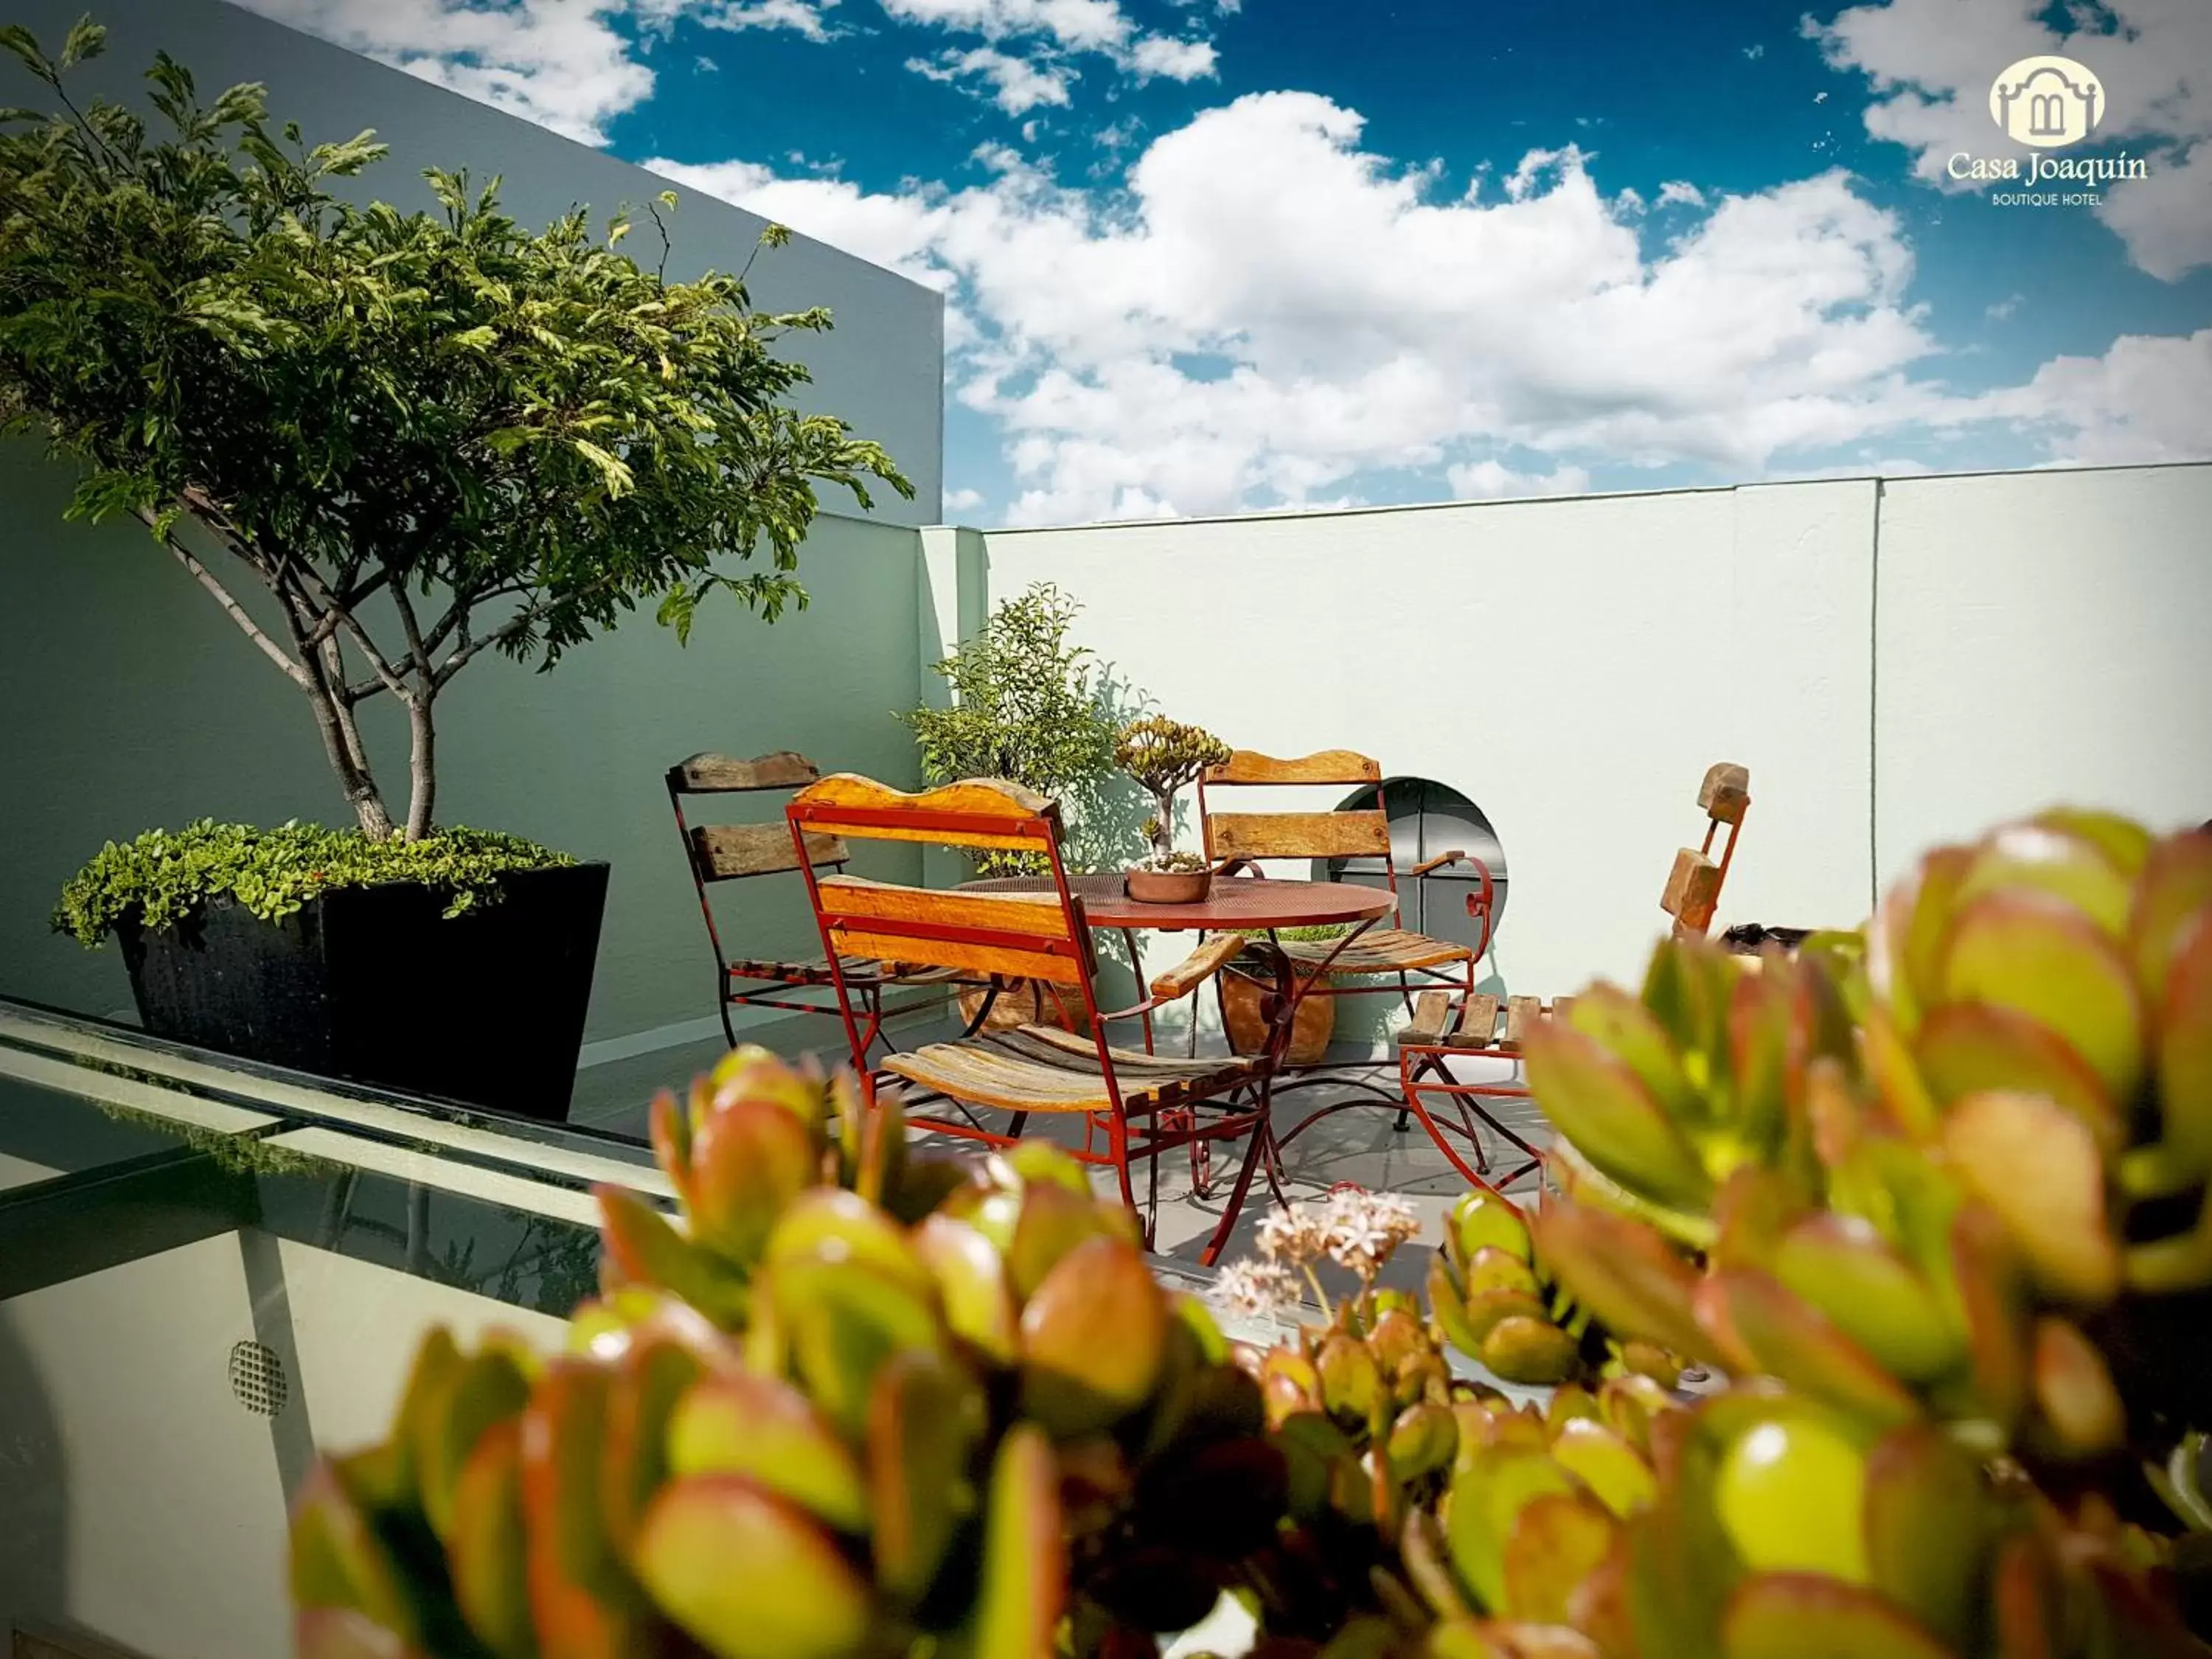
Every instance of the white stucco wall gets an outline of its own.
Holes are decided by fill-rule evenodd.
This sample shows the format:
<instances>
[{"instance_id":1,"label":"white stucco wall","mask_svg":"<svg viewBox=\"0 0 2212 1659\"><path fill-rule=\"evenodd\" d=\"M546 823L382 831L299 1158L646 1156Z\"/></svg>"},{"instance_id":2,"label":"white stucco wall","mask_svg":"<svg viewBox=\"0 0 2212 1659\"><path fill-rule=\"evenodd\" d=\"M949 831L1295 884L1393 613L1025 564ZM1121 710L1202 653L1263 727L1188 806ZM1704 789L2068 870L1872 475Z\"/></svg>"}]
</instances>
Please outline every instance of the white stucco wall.
<instances>
[{"instance_id":1,"label":"white stucco wall","mask_svg":"<svg viewBox=\"0 0 2212 1659\"><path fill-rule=\"evenodd\" d=\"M288 1475L304 1469L312 1446L345 1450L386 1432L419 1340L433 1325L446 1324L465 1346L492 1325L516 1331L545 1352L557 1351L566 1328L557 1320L349 1258L254 1232L218 1236L0 1303L0 1509L10 1520L0 1543L0 1630L15 1624L76 1624L152 1659L283 1659L293 1651L284 1575ZM272 1419L249 1413L233 1395L227 1369L232 1344L257 1335L279 1349L291 1382L287 1406ZM257 1284L256 1250L273 1253L275 1281ZM270 1328L272 1301L285 1305L277 1329Z\"/></svg>"},{"instance_id":2,"label":"white stucco wall","mask_svg":"<svg viewBox=\"0 0 2212 1659\"><path fill-rule=\"evenodd\" d=\"M1463 791L1490 817L1510 863L1510 896L1493 966L1512 988L1551 995L1598 975L1633 975L1664 921L1656 905L1673 849L1701 829L1692 795L1706 763L1727 758L1751 768L1753 802L1718 922L1855 926L1885 883L1928 846L2061 799L2109 806L2169 828L2212 815L2212 465L1881 481L1861 479L1642 495L988 533L984 578L993 600L1049 580L1084 603L1077 635L1170 714L1205 724L1236 744L1285 756L1342 745Z\"/></svg>"},{"instance_id":3,"label":"white stucco wall","mask_svg":"<svg viewBox=\"0 0 2212 1659\"><path fill-rule=\"evenodd\" d=\"M1051 580L1084 602L1078 636L1173 716L1201 722L1236 744L1285 756L1343 745L1375 755L1387 773L1431 777L1474 799L1495 826L1510 866L1510 899L1494 966L1516 989L1567 991L1593 974L1636 975L1662 919L1656 902L1674 848L1702 828L1694 793L1709 763L1733 759L1752 768L1755 803L1723 907L1727 915L1778 922L1859 919L1869 896L1868 721L1872 483L1847 483L988 534L988 584L994 599Z\"/></svg>"},{"instance_id":4,"label":"white stucco wall","mask_svg":"<svg viewBox=\"0 0 2212 1659\"><path fill-rule=\"evenodd\" d=\"M1881 524L1877 702L1879 867L1888 880L1928 848L2060 800L2113 806L2166 830L2212 819L2212 465L1904 479L1887 484Z\"/></svg>"}]
</instances>

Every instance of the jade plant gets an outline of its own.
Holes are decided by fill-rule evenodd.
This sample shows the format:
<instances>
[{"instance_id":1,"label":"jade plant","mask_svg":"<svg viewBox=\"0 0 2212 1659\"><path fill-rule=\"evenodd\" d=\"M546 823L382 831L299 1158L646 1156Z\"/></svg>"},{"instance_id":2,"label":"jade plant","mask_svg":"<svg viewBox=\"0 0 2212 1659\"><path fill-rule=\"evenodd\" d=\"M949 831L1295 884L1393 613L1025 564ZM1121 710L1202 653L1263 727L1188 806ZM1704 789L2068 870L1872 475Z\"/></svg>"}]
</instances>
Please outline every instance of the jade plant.
<instances>
[{"instance_id":1,"label":"jade plant","mask_svg":"<svg viewBox=\"0 0 2212 1659\"><path fill-rule=\"evenodd\" d=\"M1677 1568L1656 1540L1635 1622L1640 1650L1798 1653L1817 1620L1837 1650L1942 1655L2185 1651L2171 1588L2200 1571L2212 1529L2197 1426L2212 1419L2206 1334L2212 1294L2212 837L2165 839L2103 814L2056 811L1932 854L1879 908L1859 950L1816 936L1794 962L1774 953L1750 966L1697 939L1662 945L1638 998L1601 986L1529 1042L1529 1082L1560 1135L1553 1166L1564 1195L1534 1218L1535 1248L1577 1297L1612 1325L1724 1370L1738 1385L1699 1411L1666 1487Z\"/></svg>"},{"instance_id":2,"label":"jade plant","mask_svg":"<svg viewBox=\"0 0 2212 1659\"><path fill-rule=\"evenodd\" d=\"M1158 715L1131 721L1121 728L1115 741L1115 763L1145 791L1152 803L1152 812L1141 827L1152 849L1139 867L1158 872L1202 871L1207 866L1201 856L1174 850L1175 796L1210 766L1224 763L1233 752L1230 746L1203 728Z\"/></svg>"},{"instance_id":3,"label":"jade plant","mask_svg":"<svg viewBox=\"0 0 2212 1659\"><path fill-rule=\"evenodd\" d=\"M863 1106L848 1079L832 1086L750 1049L652 1113L653 1146L684 1211L680 1226L629 1189L603 1188L604 1297L578 1312L566 1353L544 1360L497 1336L465 1352L441 1332L423 1344L386 1441L320 1463L294 1510L291 1575L301 1655L553 1656L711 1653L729 1659L957 1653L984 1658L1149 1652L1152 1632L1195 1623L1272 1532L1282 1504L1283 1458L1264 1436L1261 1395L1201 1304L1162 1289L1146 1268L1130 1213L1091 1194L1081 1167L1046 1145L1023 1146L975 1169L910 1158L896 1103Z\"/></svg>"}]
</instances>

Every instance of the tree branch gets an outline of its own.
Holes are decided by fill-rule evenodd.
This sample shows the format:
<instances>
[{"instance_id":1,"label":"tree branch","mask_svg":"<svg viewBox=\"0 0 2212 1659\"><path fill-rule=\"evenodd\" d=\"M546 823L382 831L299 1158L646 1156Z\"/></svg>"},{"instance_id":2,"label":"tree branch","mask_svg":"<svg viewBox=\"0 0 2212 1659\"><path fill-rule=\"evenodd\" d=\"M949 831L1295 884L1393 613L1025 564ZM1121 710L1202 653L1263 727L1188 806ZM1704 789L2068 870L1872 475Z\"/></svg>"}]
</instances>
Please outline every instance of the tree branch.
<instances>
[{"instance_id":1,"label":"tree branch","mask_svg":"<svg viewBox=\"0 0 2212 1659\"><path fill-rule=\"evenodd\" d=\"M386 688L404 702L411 701L411 694L404 677L392 667L356 617L325 585L318 573L304 562L287 559L281 567L280 574L311 585L315 591L313 604L325 617L335 616L343 629L352 639Z\"/></svg>"},{"instance_id":2,"label":"tree branch","mask_svg":"<svg viewBox=\"0 0 2212 1659\"><path fill-rule=\"evenodd\" d=\"M271 662L304 691L313 691L313 684L307 669L295 659L257 623L211 571L170 533L161 535L162 544ZM140 508L137 515L151 527L156 518L150 509Z\"/></svg>"}]
</instances>

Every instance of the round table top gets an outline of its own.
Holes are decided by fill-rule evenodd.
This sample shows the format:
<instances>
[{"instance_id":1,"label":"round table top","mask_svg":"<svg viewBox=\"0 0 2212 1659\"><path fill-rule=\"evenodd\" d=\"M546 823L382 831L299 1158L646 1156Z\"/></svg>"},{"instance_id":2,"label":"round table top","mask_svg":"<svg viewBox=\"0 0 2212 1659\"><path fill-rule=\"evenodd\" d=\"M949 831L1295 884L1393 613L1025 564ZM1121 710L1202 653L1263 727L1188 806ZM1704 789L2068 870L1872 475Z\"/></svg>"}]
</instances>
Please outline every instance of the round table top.
<instances>
[{"instance_id":1,"label":"round table top","mask_svg":"<svg viewBox=\"0 0 2212 1659\"><path fill-rule=\"evenodd\" d=\"M1093 927L1167 931L1262 932L1287 927L1366 922L1388 915L1395 908L1396 897L1387 890L1351 884L1233 877L1216 877L1206 900L1194 904L1164 904L1138 902L1127 896L1121 872L1070 875L1069 888L1083 902L1085 916ZM963 890L1010 892L1051 891L1050 878L1009 878L963 883Z\"/></svg>"}]
</instances>

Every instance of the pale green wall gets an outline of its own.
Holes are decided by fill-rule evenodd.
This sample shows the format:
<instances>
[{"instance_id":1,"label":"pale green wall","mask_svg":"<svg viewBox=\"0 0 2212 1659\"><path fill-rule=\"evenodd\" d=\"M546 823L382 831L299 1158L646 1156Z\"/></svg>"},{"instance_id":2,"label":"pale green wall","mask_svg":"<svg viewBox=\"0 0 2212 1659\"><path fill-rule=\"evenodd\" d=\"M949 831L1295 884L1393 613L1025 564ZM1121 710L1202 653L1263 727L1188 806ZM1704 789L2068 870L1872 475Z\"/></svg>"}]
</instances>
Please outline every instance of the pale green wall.
<instances>
[{"instance_id":1,"label":"pale green wall","mask_svg":"<svg viewBox=\"0 0 2212 1659\"><path fill-rule=\"evenodd\" d=\"M743 755L795 747L825 766L913 783L914 745L889 713L915 701L921 627L918 532L902 527L825 516L803 551L799 573L813 603L769 627L731 605L704 611L686 649L645 614L578 651L551 676L480 659L441 701L441 818L521 833L614 866L587 1036L611 1038L712 1015L710 959L660 781L667 764L702 748ZM260 658L193 582L136 526L64 525L70 477L27 441L0 442L0 993L101 1014L129 1007L127 983L115 951L86 951L46 925L59 884L105 840L205 816L273 823L289 817L342 822L344 814L302 696ZM813 952L802 888L772 878L746 884L747 943ZM379 708L380 778L404 789L404 729ZM911 874L919 862L896 854L855 867L889 878Z\"/></svg>"}]
</instances>

